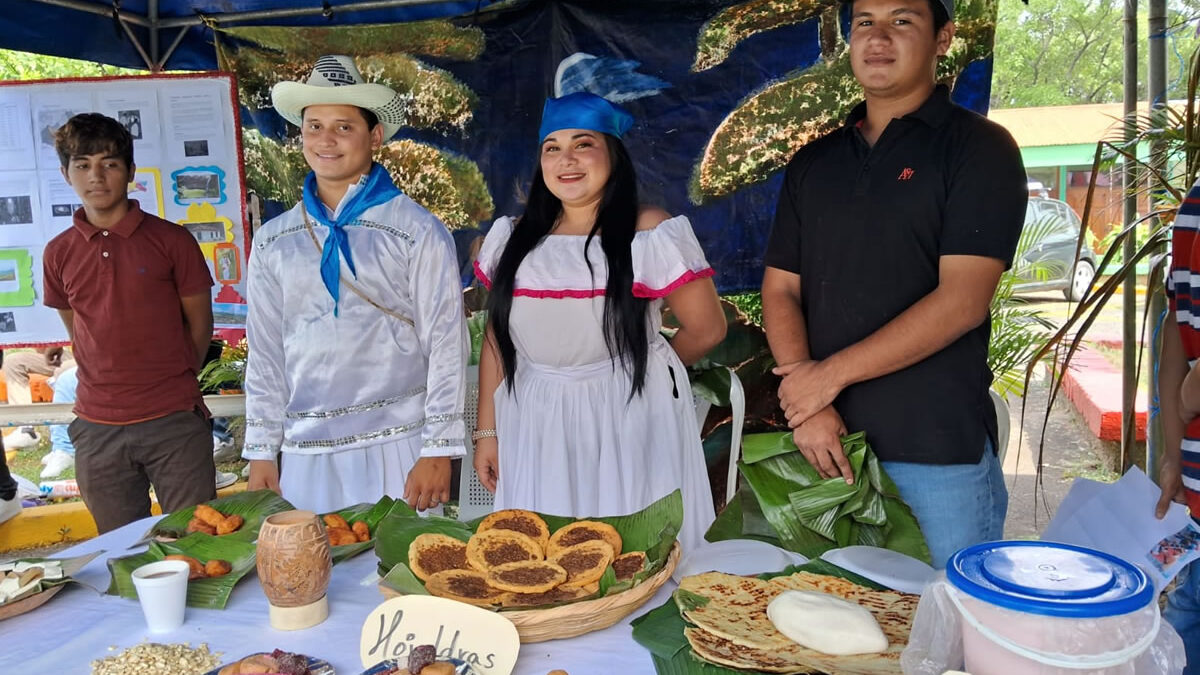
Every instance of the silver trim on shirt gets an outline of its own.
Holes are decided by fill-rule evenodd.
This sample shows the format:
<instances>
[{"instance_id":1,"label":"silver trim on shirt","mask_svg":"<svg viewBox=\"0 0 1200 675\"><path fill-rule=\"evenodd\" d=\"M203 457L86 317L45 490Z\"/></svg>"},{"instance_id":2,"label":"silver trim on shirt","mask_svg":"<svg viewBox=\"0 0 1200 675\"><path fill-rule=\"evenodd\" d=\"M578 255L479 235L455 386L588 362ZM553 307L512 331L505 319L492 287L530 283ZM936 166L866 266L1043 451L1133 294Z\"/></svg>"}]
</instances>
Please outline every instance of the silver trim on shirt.
<instances>
[{"instance_id":1,"label":"silver trim on shirt","mask_svg":"<svg viewBox=\"0 0 1200 675\"><path fill-rule=\"evenodd\" d=\"M289 411L284 414L289 419L326 419L345 415L370 411L385 407L413 397L426 391L426 385L420 385L396 396L371 402L347 406L325 411L308 411L298 412Z\"/></svg>"}]
</instances>

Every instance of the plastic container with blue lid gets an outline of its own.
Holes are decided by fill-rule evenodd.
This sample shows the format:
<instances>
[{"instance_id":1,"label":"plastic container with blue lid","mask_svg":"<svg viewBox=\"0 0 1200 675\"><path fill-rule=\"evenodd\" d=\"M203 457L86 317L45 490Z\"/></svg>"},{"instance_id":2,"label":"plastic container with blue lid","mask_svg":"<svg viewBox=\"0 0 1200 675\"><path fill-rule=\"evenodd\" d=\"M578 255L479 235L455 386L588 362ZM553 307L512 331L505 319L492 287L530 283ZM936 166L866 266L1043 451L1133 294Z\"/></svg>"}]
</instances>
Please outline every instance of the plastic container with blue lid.
<instances>
[{"instance_id":1,"label":"plastic container with blue lid","mask_svg":"<svg viewBox=\"0 0 1200 675\"><path fill-rule=\"evenodd\" d=\"M1038 615L1071 618L1096 618L1122 615L1142 609L1155 600L1155 588L1144 573L1134 565L1103 552L1060 543L1037 541L1001 541L975 545L961 550L951 557L946 569L947 581L960 592L998 607Z\"/></svg>"}]
</instances>

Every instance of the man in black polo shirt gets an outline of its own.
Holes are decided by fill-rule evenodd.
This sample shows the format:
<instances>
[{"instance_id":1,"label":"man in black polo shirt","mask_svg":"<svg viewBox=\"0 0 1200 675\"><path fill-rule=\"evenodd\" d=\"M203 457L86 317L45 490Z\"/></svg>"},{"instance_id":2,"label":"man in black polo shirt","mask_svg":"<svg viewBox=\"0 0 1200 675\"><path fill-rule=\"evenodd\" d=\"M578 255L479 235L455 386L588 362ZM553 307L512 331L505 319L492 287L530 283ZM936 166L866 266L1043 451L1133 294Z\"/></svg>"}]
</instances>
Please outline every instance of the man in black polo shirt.
<instances>
[{"instance_id":1,"label":"man in black polo shirt","mask_svg":"<svg viewBox=\"0 0 1200 675\"><path fill-rule=\"evenodd\" d=\"M953 35L953 0L853 0L850 4L850 59L866 100L852 111L844 126L802 148L788 166L766 255L762 294L766 332L781 375L780 400L802 454L825 476L855 480L837 437L861 429L918 518L938 568L960 547L1001 537L1008 498L995 448L996 416L987 390L993 378L986 362L990 329L988 309L998 280L1014 255L1027 201L1026 178L1017 145L1003 128L950 102L947 88L935 85L936 63L948 51Z\"/></svg>"}]
</instances>

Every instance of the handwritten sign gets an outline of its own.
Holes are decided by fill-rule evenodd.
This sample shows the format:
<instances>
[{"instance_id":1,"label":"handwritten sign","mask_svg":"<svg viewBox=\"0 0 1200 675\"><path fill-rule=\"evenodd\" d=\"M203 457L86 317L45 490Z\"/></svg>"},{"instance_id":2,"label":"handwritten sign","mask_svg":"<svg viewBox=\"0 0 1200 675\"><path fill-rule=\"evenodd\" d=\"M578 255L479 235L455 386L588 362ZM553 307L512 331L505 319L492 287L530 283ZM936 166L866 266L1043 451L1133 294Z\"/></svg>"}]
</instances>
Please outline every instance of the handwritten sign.
<instances>
[{"instance_id":1,"label":"handwritten sign","mask_svg":"<svg viewBox=\"0 0 1200 675\"><path fill-rule=\"evenodd\" d=\"M368 669L387 659L397 659L403 665L413 648L423 645L434 645L439 659L457 658L471 664L473 670L484 675L510 675L514 668L520 647L519 636L515 626L500 614L448 599L429 596L410 595L391 599L376 607L364 621L360 644L360 657L364 668Z\"/></svg>"}]
</instances>

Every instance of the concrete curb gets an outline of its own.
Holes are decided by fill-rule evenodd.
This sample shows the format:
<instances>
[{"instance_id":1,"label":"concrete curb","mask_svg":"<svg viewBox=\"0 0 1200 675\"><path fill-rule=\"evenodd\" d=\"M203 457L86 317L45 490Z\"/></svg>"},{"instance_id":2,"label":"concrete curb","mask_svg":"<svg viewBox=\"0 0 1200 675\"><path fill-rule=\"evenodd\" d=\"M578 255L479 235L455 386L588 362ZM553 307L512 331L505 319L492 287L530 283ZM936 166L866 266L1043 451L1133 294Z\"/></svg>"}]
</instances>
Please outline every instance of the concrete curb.
<instances>
[{"instance_id":1,"label":"concrete curb","mask_svg":"<svg viewBox=\"0 0 1200 675\"><path fill-rule=\"evenodd\" d=\"M0 553L13 550L44 547L62 543L76 542L96 537L98 533L94 520L82 501L71 502L26 508L16 516L0 525ZM218 490L218 496L223 497L245 491L247 483L239 482L231 486ZM156 501L152 501L151 510L154 515L161 515L161 509Z\"/></svg>"},{"instance_id":2,"label":"concrete curb","mask_svg":"<svg viewBox=\"0 0 1200 675\"><path fill-rule=\"evenodd\" d=\"M1073 357L1070 367L1064 375L1062 391L1084 418L1090 430L1101 440L1121 442L1122 392L1122 372L1100 353L1081 345ZM1147 395L1139 390L1135 403L1136 440L1144 441L1147 421Z\"/></svg>"}]
</instances>

